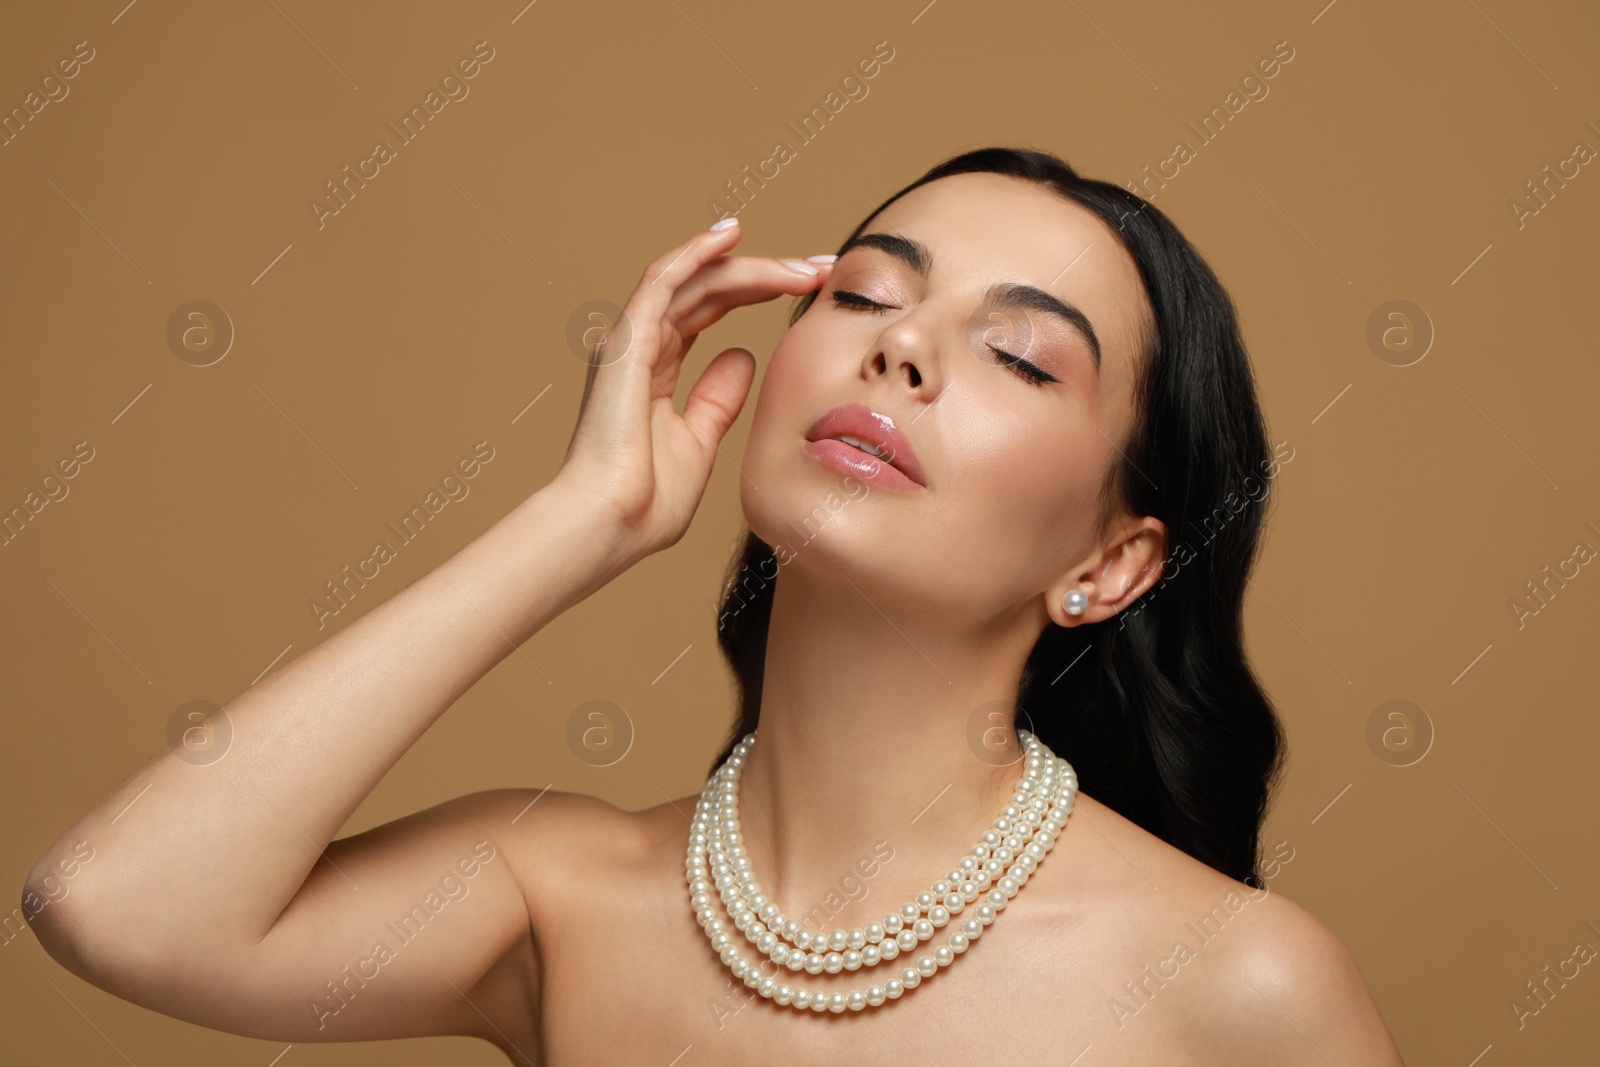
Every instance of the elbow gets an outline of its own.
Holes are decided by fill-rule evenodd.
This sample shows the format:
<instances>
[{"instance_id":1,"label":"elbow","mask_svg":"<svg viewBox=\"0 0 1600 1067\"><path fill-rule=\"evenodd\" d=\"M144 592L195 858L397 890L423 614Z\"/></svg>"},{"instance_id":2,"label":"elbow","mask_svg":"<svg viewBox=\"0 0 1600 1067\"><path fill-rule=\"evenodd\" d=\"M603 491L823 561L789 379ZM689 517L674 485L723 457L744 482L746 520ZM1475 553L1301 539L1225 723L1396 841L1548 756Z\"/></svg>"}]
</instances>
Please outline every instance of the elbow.
<instances>
[{"instance_id":1,"label":"elbow","mask_svg":"<svg viewBox=\"0 0 1600 1067\"><path fill-rule=\"evenodd\" d=\"M191 979L182 950L174 952L175 926L185 921L164 908L151 906L136 892L105 882L110 870L85 875L78 860L56 859L53 851L34 865L24 884L20 904L9 925L18 928L25 922L45 952L61 966L88 983L131 1002L149 1006L162 990Z\"/></svg>"},{"instance_id":2,"label":"elbow","mask_svg":"<svg viewBox=\"0 0 1600 1067\"><path fill-rule=\"evenodd\" d=\"M85 869L96 857L96 851L87 840L80 840L68 849L63 847L64 838L59 840L34 863L24 883L19 907L12 917L28 924L48 952L60 959L55 950L81 922L81 901L83 881L79 881Z\"/></svg>"},{"instance_id":3,"label":"elbow","mask_svg":"<svg viewBox=\"0 0 1600 1067\"><path fill-rule=\"evenodd\" d=\"M6 937L14 937L25 924L47 954L72 973L97 986L108 988L116 984L114 960L108 953L115 941L99 936L94 925L87 922L89 910L80 885L73 883L82 866L77 859L55 859L48 854L35 864L24 882L19 903L6 922Z\"/></svg>"},{"instance_id":4,"label":"elbow","mask_svg":"<svg viewBox=\"0 0 1600 1067\"><path fill-rule=\"evenodd\" d=\"M52 865L41 859L29 873L23 885L19 903L5 921L5 935L8 942L20 935L22 926L29 928L46 952L69 969L81 975L82 955L73 936L73 925L62 906L71 891L55 873Z\"/></svg>"}]
</instances>

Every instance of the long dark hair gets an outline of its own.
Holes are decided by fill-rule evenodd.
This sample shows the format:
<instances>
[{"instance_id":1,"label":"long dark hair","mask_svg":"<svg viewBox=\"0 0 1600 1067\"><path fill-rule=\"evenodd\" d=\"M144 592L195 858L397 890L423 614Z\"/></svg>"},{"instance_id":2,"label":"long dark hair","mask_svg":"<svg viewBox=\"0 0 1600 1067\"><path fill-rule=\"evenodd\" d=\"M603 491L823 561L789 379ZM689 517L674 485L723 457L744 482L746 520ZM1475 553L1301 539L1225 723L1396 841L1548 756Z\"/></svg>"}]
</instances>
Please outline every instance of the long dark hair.
<instances>
[{"instance_id":1,"label":"long dark hair","mask_svg":"<svg viewBox=\"0 0 1600 1067\"><path fill-rule=\"evenodd\" d=\"M1092 211L1113 229L1139 268L1156 327L1139 361L1134 424L1101 494L1102 534L1119 499L1133 514L1155 516L1168 528L1168 554L1161 579L1118 615L1098 623L1045 628L1030 655L1018 687L1019 722L1073 764L1082 791L1174 846L1236 880L1259 887L1259 831L1282 766L1284 740L1277 717L1245 658L1241 607L1261 531L1270 483L1277 470L1232 301L1213 272L1165 214L1132 192L1107 182L1085 178L1054 154L989 146L949 158L894 194L855 227L852 240L885 208L910 190L945 176L977 172L1007 175L1039 184ZM758 722L776 562L773 548L747 529L719 606L719 644L738 681L740 714L711 772ZM798 321L816 295L800 300L789 322Z\"/></svg>"}]
</instances>

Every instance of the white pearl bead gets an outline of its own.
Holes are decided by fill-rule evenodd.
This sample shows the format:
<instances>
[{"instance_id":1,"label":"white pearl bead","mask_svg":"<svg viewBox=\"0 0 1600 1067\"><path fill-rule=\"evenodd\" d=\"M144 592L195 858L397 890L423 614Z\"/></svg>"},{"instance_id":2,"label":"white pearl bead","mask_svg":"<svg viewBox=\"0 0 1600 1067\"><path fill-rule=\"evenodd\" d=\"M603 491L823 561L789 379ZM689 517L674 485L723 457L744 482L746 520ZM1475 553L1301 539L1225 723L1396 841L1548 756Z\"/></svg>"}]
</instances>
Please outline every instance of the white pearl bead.
<instances>
[{"instance_id":1,"label":"white pearl bead","mask_svg":"<svg viewBox=\"0 0 1600 1067\"><path fill-rule=\"evenodd\" d=\"M836 951L842 951L848 947L848 933L841 929L836 929L828 937L827 945L830 950Z\"/></svg>"},{"instance_id":2,"label":"white pearl bead","mask_svg":"<svg viewBox=\"0 0 1600 1067\"><path fill-rule=\"evenodd\" d=\"M794 991L792 995L792 1004L797 1008L804 1009L809 1008L811 1000L811 995L810 991L802 988Z\"/></svg>"},{"instance_id":3,"label":"white pearl bead","mask_svg":"<svg viewBox=\"0 0 1600 1067\"><path fill-rule=\"evenodd\" d=\"M843 968L843 956L838 952L830 951L823 958L823 969L830 974L837 974Z\"/></svg>"},{"instance_id":4,"label":"white pearl bead","mask_svg":"<svg viewBox=\"0 0 1600 1067\"><path fill-rule=\"evenodd\" d=\"M780 983L775 988L772 995L772 999L777 1003L781 1005L788 1005L792 999L793 991L789 985Z\"/></svg>"},{"instance_id":5,"label":"white pearl bead","mask_svg":"<svg viewBox=\"0 0 1600 1067\"><path fill-rule=\"evenodd\" d=\"M861 1011L866 1005L866 996L861 990L853 990L848 994L847 1001L847 1006L854 1011Z\"/></svg>"},{"instance_id":6,"label":"white pearl bead","mask_svg":"<svg viewBox=\"0 0 1600 1067\"><path fill-rule=\"evenodd\" d=\"M828 1008L832 1013L841 1013L846 1009L847 1003L845 995L836 991L829 997Z\"/></svg>"},{"instance_id":7,"label":"white pearl bead","mask_svg":"<svg viewBox=\"0 0 1600 1067\"><path fill-rule=\"evenodd\" d=\"M941 967L946 967L953 963L956 954L950 946L946 945L937 947L934 953L934 959L936 964Z\"/></svg>"},{"instance_id":8,"label":"white pearl bead","mask_svg":"<svg viewBox=\"0 0 1600 1067\"><path fill-rule=\"evenodd\" d=\"M934 975L938 969L938 965L935 959L932 955L926 955L919 957L916 966L917 971L924 977L930 977Z\"/></svg>"},{"instance_id":9,"label":"white pearl bead","mask_svg":"<svg viewBox=\"0 0 1600 1067\"><path fill-rule=\"evenodd\" d=\"M897 999L903 994L904 988L903 982L898 977L887 981L884 986L884 991L886 998L891 1000Z\"/></svg>"},{"instance_id":10,"label":"white pearl bead","mask_svg":"<svg viewBox=\"0 0 1600 1067\"><path fill-rule=\"evenodd\" d=\"M874 985L869 987L866 993L866 1000L869 1005L875 1006L879 1006L883 1004L886 998L886 993L883 987L878 985Z\"/></svg>"},{"instance_id":11,"label":"white pearl bead","mask_svg":"<svg viewBox=\"0 0 1600 1067\"><path fill-rule=\"evenodd\" d=\"M900 979L905 989L913 989L920 983L921 977L920 971L914 967L903 969L900 975Z\"/></svg>"}]
</instances>

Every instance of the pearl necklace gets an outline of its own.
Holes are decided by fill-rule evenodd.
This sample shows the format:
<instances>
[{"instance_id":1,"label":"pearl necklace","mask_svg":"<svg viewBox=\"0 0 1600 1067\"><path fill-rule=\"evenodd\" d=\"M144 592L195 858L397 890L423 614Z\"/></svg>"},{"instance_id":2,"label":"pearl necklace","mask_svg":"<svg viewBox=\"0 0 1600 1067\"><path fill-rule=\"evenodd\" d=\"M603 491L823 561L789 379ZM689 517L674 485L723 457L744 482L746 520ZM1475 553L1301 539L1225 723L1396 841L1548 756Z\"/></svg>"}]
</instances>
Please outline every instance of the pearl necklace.
<instances>
[{"instance_id":1,"label":"pearl necklace","mask_svg":"<svg viewBox=\"0 0 1600 1067\"><path fill-rule=\"evenodd\" d=\"M787 917L760 891L744 848L738 812L739 781L757 733L747 733L709 780L697 803L687 851L686 873L691 903L699 923L722 960L745 985L779 1005L817 1012L857 1011L897 999L964 953L1035 871L1064 828L1075 799L1078 783L1072 767L1029 731L1017 731L1027 759L1024 777L993 826L944 878L881 921L856 928L815 934ZM974 911L944 943L883 983L831 994L777 981L782 969L831 974L876 966L915 949L981 896ZM767 958L755 964L738 949L724 922L713 914L710 891L713 881L724 909L743 938ZM771 974L761 971L769 959L775 966Z\"/></svg>"}]
</instances>

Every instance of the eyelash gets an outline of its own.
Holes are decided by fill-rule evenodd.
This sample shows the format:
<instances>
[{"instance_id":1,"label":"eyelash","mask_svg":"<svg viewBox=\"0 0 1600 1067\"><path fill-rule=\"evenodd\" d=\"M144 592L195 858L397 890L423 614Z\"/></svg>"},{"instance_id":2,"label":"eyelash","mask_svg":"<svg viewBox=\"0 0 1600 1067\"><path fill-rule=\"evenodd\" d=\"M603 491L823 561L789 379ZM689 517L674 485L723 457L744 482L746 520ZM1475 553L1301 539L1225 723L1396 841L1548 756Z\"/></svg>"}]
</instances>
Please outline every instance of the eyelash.
<instances>
[{"instance_id":1,"label":"eyelash","mask_svg":"<svg viewBox=\"0 0 1600 1067\"><path fill-rule=\"evenodd\" d=\"M1014 369L1020 378L1031 385L1038 386L1059 380L1041 370L1031 363L989 346L991 350L999 357L1004 365ZM836 306L845 307L879 313L893 309L865 297L858 293L845 290L835 290L832 295Z\"/></svg>"}]
</instances>

